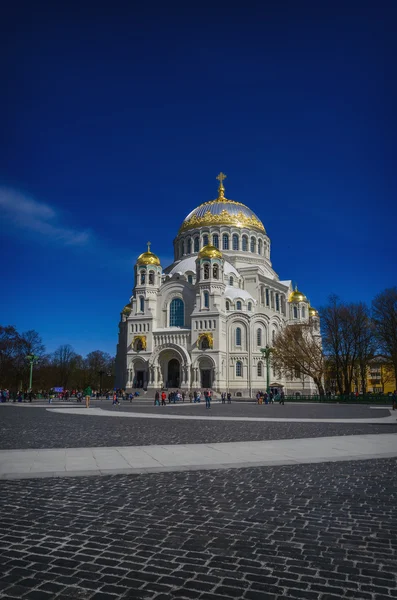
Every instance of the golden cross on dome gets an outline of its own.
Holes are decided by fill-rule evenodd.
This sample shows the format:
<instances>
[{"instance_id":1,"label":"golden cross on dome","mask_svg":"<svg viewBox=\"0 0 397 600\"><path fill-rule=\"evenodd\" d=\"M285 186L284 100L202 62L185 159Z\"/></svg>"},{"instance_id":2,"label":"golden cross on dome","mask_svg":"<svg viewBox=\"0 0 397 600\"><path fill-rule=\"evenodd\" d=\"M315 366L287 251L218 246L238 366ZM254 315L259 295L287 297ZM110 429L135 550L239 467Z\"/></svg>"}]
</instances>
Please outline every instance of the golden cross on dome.
<instances>
[{"instance_id":1,"label":"golden cross on dome","mask_svg":"<svg viewBox=\"0 0 397 600\"><path fill-rule=\"evenodd\" d=\"M222 200L226 197L224 197L224 193L225 187L224 189L223 182L224 180L227 176L221 172L220 173L216 178L218 181L219 179L220 184L218 188L218 200Z\"/></svg>"},{"instance_id":2,"label":"golden cross on dome","mask_svg":"<svg viewBox=\"0 0 397 600\"><path fill-rule=\"evenodd\" d=\"M151 246L151 242L149 240L147 243L147 252L150 253L151 249L150 251Z\"/></svg>"}]
</instances>

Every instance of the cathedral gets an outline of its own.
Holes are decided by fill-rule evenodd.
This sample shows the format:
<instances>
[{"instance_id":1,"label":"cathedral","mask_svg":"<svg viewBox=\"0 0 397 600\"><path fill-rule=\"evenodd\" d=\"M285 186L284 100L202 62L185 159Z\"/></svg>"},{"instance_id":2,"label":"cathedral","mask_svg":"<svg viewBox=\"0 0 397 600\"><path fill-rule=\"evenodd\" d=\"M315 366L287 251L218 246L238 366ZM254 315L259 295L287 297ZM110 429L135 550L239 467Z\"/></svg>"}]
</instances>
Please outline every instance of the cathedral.
<instances>
[{"instance_id":1,"label":"cathedral","mask_svg":"<svg viewBox=\"0 0 397 600\"><path fill-rule=\"evenodd\" d=\"M244 204L226 198L223 182L226 176L221 173L219 177L218 198L203 203L186 216L174 241L174 263L163 269L157 256L150 247L136 259L133 291L130 301L121 312L116 361L116 386L129 392L137 388L156 390L164 387L188 391L207 387L215 391L230 391L234 397L250 397L267 387L290 394L315 394L315 382L299 373L286 377L272 367L270 354L270 370L267 369L265 348L271 347L278 332L289 323L313 322L314 330L319 332L319 316L304 294L293 288L291 280L281 280L272 267L270 255L270 240L260 219Z\"/></svg>"}]
</instances>

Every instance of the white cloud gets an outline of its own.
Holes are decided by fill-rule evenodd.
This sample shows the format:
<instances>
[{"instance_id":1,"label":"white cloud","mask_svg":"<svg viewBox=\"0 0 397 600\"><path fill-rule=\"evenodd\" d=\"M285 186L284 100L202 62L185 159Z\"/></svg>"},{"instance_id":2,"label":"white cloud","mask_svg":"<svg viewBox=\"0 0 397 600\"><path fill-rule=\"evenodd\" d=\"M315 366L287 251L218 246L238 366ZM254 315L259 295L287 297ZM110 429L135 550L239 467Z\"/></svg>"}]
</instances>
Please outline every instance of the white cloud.
<instances>
[{"instance_id":1,"label":"white cloud","mask_svg":"<svg viewBox=\"0 0 397 600\"><path fill-rule=\"evenodd\" d=\"M0 187L0 215L19 228L24 230L33 232L45 238L47 241L61 243L66 245L81 246L85 246L91 241L92 237L90 231L80 230L65 226L60 221L60 214L50 206L39 202L15 190L8 188Z\"/></svg>"}]
</instances>

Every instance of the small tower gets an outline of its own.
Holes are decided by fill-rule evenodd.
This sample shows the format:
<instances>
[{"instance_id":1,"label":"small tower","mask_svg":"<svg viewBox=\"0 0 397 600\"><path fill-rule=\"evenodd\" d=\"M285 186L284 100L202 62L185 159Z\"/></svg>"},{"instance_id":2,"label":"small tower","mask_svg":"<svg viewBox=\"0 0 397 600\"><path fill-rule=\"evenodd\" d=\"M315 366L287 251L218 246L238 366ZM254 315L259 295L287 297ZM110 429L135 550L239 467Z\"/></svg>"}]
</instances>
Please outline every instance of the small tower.
<instances>
[{"instance_id":1,"label":"small tower","mask_svg":"<svg viewBox=\"0 0 397 600\"><path fill-rule=\"evenodd\" d=\"M298 290L297 286L295 286L295 290L290 294L289 301L289 318L291 322L307 322L309 315L308 308L309 310L309 302L307 298L303 293Z\"/></svg>"},{"instance_id":2,"label":"small tower","mask_svg":"<svg viewBox=\"0 0 397 600\"><path fill-rule=\"evenodd\" d=\"M161 284L161 278L162 270L159 258L155 254L150 251L151 243L147 242L147 251L141 254L138 258L135 265L135 296L133 304L133 310L135 314L144 313L147 311L154 311L156 304L157 294Z\"/></svg>"},{"instance_id":3,"label":"small tower","mask_svg":"<svg viewBox=\"0 0 397 600\"><path fill-rule=\"evenodd\" d=\"M320 327L320 320L318 312L315 308L309 306L309 321L313 328L313 336L315 336L321 338Z\"/></svg>"},{"instance_id":4,"label":"small tower","mask_svg":"<svg viewBox=\"0 0 397 600\"><path fill-rule=\"evenodd\" d=\"M222 295L225 291L224 274L224 262L222 254L217 248L211 245L207 245L201 249L196 260L196 283L198 284L199 296L198 300L196 304L198 310L212 310L219 309Z\"/></svg>"}]
</instances>

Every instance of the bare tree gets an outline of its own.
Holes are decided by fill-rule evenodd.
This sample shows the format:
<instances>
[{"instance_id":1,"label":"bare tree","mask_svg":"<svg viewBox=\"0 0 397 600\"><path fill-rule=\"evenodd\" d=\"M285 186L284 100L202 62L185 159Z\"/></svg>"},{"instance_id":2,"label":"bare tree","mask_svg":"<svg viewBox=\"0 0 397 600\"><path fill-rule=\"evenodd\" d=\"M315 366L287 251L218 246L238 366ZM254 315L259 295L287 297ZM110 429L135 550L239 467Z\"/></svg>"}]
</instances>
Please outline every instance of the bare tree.
<instances>
[{"instance_id":1,"label":"bare tree","mask_svg":"<svg viewBox=\"0 0 397 600\"><path fill-rule=\"evenodd\" d=\"M55 369L58 379L57 385L60 385L67 388L69 381L70 383L71 376L76 367L76 362L78 356L70 345L66 344L61 346L52 354L52 363Z\"/></svg>"},{"instance_id":2,"label":"bare tree","mask_svg":"<svg viewBox=\"0 0 397 600\"><path fill-rule=\"evenodd\" d=\"M321 339L313 329L312 324L292 324L285 327L277 336L274 342L273 349L273 364L275 369L279 369L288 375L295 376L296 373L300 373L300 377L305 376L312 378L316 385L321 396L324 395L324 388L323 384L324 372L324 358L321 343Z\"/></svg>"},{"instance_id":3,"label":"bare tree","mask_svg":"<svg viewBox=\"0 0 397 600\"><path fill-rule=\"evenodd\" d=\"M25 346L26 350L26 354L33 354L39 357L43 356L45 352L45 347L42 340L41 336L34 330L29 330L21 334L21 338Z\"/></svg>"},{"instance_id":4,"label":"bare tree","mask_svg":"<svg viewBox=\"0 0 397 600\"><path fill-rule=\"evenodd\" d=\"M397 381L397 287L393 287L385 290L375 297L372 303L372 317L375 335L381 351L384 356L388 359L393 366L394 371L394 375Z\"/></svg>"},{"instance_id":5,"label":"bare tree","mask_svg":"<svg viewBox=\"0 0 397 600\"><path fill-rule=\"evenodd\" d=\"M364 303L350 304L343 303L335 296L330 296L329 305L320 309L324 349L336 381L336 385L340 394L350 394L353 380L360 381L364 393L366 389L366 379L368 367L368 363L374 352L374 342L368 308Z\"/></svg>"}]
</instances>

